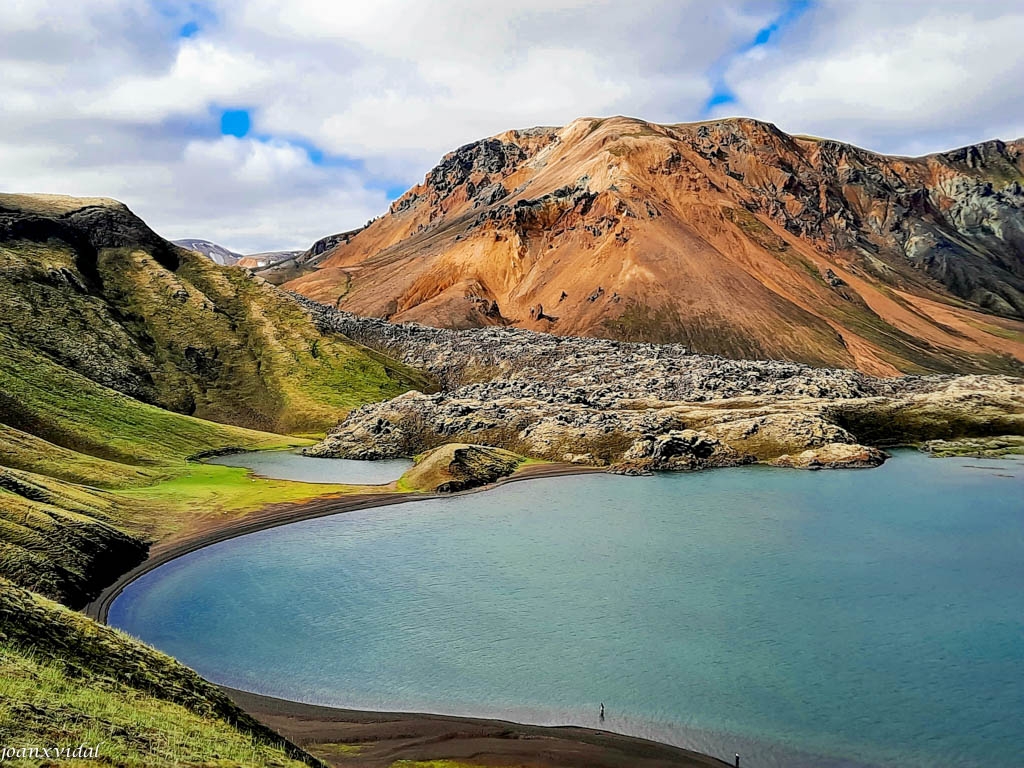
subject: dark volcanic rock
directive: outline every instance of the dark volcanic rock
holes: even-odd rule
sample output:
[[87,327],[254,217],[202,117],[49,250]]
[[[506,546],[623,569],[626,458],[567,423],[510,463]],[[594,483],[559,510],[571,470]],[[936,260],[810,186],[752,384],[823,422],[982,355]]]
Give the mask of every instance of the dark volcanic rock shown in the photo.
[[820,449],[832,456],[809,457],[823,467],[853,465],[840,446],[849,444],[858,455],[868,455],[859,442],[908,442],[970,434],[1024,434],[1024,381],[1010,377],[938,376],[880,379],[850,370],[816,368],[780,361],[738,361],[689,353],[679,345],[655,345],[558,336],[500,327],[452,331],[357,317],[305,300],[304,304],[319,324],[437,375],[445,389],[437,394],[407,393],[390,401],[356,408],[323,442],[306,451],[312,455],[369,458],[408,456],[454,441],[489,445],[551,460],[616,467],[617,471],[640,473],[658,469],[696,469],[770,460]]

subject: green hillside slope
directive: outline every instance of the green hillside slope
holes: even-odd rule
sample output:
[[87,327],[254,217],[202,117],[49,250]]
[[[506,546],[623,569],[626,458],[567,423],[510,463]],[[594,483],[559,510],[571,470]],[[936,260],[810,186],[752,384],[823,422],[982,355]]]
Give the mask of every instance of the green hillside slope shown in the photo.
[[75,762],[61,757],[49,760],[32,757],[4,761],[5,765],[26,766],[80,764],[98,764],[145,768],[190,765],[297,768],[320,763],[240,711],[223,693],[178,662],[122,634],[0,579],[0,745],[14,749],[30,747],[72,749],[82,745],[98,749],[98,760]]
[[93,381],[162,408],[215,421],[283,433],[324,431],[355,405],[391,397],[411,388],[430,389],[430,381],[420,373],[338,336],[317,332],[295,300],[243,270],[219,267],[203,257],[162,240],[124,206],[112,200],[0,194],[0,331],[13,343]]

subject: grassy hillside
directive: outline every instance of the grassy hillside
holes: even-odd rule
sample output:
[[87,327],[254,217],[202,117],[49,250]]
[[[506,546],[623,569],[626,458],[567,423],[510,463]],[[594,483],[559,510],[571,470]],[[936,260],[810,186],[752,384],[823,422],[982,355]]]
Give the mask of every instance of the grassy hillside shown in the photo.
[[[295,768],[317,762],[239,710],[223,693],[174,660],[122,634],[0,579],[0,745],[15,748],[25,746],[73,748],[79,745],[99,745],[100,764],[144,768],[167,766],[275,766]],[[38,759],[4,762],[33,767],[44,762]],[[67,764],[62,759],[47,764]]]
[[294,441],[275,435],[210,422],[166,411],[104,387],[12,340],[10,333],[0,331],[0,518],[0,576],[76,607],[87,601],[97,590],[145,557],[146,543],[169,518],[158,505],[146,505],[115,490],[160,484],[189,471],[188,455],[235,446],[257,448],[282,447]]
[[[99,384],[16,341],[0,329],[0,344],[4,353],[0,359],[0,422],[7,426],[0,433],[0,455],[6,465],[43,472],[46,466],[55,476],[104,487],[125,484],[125,480],[151,480],[159,476],[158,468],[195,453],[236,445],[264,447],[283,444],[285,439],[264,433],[183,416],[139,401]],[[23,438],[14,431],[33,436],[35,440]],[[126,475],[124,465],[135,467]]]
[[3,345],[14,344],[97,383],[162,408],[215,421],[282,433],[324,431],[355,405],[400,394],[410,388],[429,389],[432,383],[419,373],[336,335],[322,335],[309,321],[303,310],[287,295],[242,270],[219,267],[203,257],[162,240],[124,206],[113,201],[33,196],[0,195],[0,329]]

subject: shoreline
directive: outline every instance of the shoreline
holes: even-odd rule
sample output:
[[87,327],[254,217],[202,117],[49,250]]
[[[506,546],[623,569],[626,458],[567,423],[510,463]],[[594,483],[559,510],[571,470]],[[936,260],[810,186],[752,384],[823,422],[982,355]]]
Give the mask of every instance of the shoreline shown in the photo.
[[453,497],[488,491],[510,483],[536,479],[607,472],[605,468],[557,463],[528,465],[495,482],[464,491],[444,494],[390,491],[315,497],[307,501],[270,504],[257,511],[222,524],[198,529],[180,538],[151,546],[146,560],[121,575],[81,609],[87,616],[105,625],[110,606],[127,586],[147,573],[173,560],[211,545],[249,534],[297,522],[349,512],[410,502]]
[[218,685],[227,696],[253,717],[329,764],[387,768],[397,760],[470,762],[479,765],[543,768],[567,768],[581,765],[596,768],[727,768],[730,764],[718,758],[661,742],[583,726],[540,726],[495,719],[425,713],[365,711],[302,703]]

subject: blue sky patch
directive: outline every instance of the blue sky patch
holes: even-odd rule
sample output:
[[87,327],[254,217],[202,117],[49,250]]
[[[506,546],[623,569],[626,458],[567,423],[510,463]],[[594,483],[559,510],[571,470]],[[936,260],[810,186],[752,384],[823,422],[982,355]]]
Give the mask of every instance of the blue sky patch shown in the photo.
[[149,0],[149,6],[169,24],[169,30],[180,39],[186,39],[194,37],[204,29],[213,26],[217,21],[217,16],[214,10],[205,2],[174,0]]
[[221,135],[231,135],[240,138],[246,136],[250,129],[250,116],[248,110],[240,109],[234,110],[226,110],[222,113],[220,121]]
[[705,110],[709,110],[714,107],[726,104],[735,103],[737,100],[734,94],[723,83],[719,83],[715,88],[712,94],[707,101],[705,106]]
[[757,31],[753,38],[731,53],[724,56],[713,64],[708,73],[709,78],[713,84],[713,91],[705,103],[702,114],[707,117],[716,106],[736,103],[738,100],[725,81],[725,73],[733,59],[755,48],[767,45],[782,31],[795,22],[813,6],[811,0],[789,0],[780,14],[768,24]]
[[767,44],[773,36],[800,18],[811,6],[810,0],[790,0],[781,14],[769,24],[759,30],[753,40],[742,50],[746,50]]

